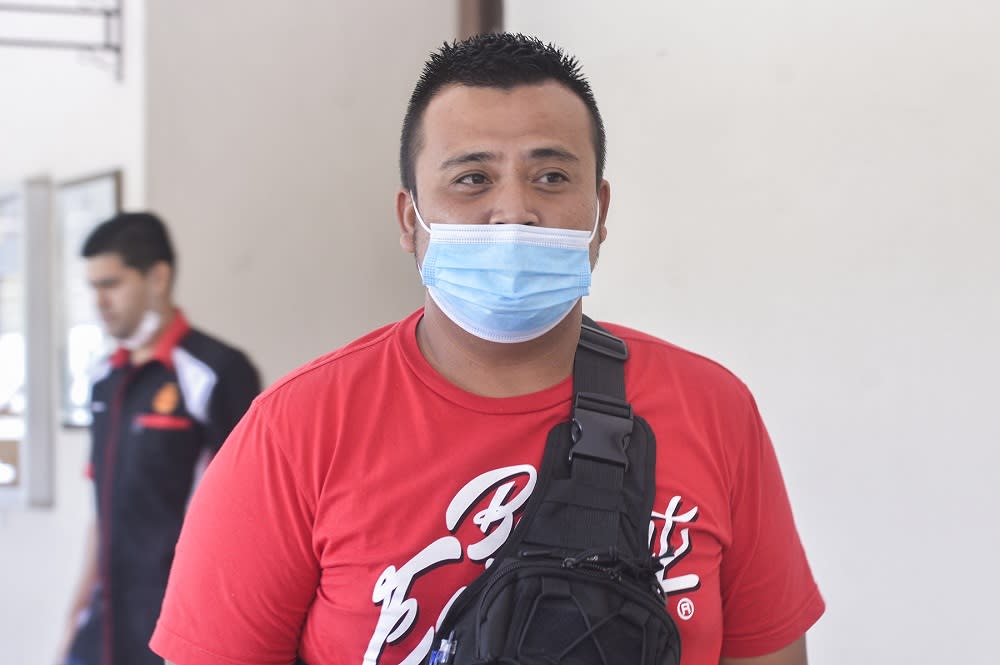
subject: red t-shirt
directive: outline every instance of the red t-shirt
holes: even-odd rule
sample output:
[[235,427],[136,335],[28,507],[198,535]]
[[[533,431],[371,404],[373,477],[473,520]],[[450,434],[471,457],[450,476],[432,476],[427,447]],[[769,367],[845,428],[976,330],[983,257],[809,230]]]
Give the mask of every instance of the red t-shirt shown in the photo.
[[[180,540],[152,649],[178,665],[289,664],[299,655],[310,665],[387,665],[419,663],[428,653],[434,626],[455,594],[481,573],[510,532],[534,485],[548,431],[569,416],[572,379],[530,395],[499,399],[472,395],[447,382],[423,358],[414,339],[420,311],[293,372],[259,397],[210,466],[194,498]],[[684,665],[717,665],[720,655],[746,657],[775,652],[801,636],[825,610],[801,547],[775,455],[750,393],[740,381],[719,365],[655,338],[618,326],[607,327],[629,344],[626,391],[635,411],[649,422],[657,438],[657,490],[650,528],[653,552],[670,554],[662,581],[669,611],[680,629]]]

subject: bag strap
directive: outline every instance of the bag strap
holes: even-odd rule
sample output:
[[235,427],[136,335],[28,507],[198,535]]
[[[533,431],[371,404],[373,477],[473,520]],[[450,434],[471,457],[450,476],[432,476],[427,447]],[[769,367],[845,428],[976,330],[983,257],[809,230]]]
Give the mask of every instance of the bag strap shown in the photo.
[[570,453],[570,462],[575,455],[627,467],[628,461],[625,451],[633,428],[632,406],[625,400],[624,363],[629,353],[624,342],[603,329],[588,317],[584,317],[580,338],[574,362],[574,394],[572,412],[572,436],[574,445]]
[[625,395],[624,369],[628,351],[624,342],[585,317],[574,363],[574,392],[570,421],[557,427],[550,433],[537,485],[510,543],[513,551],[535,550],[561,556],[597,556],[602,559],[639,561],[648,558],[647,528],[655,490],[655,438],[645,421],[634,415]]

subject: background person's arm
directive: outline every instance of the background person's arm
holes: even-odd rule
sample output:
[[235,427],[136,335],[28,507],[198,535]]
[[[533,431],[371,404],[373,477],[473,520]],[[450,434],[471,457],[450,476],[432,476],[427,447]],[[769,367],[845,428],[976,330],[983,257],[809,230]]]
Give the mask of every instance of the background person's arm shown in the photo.
[[206,431],[206,444],[211,453],[215,454],[247,411],[254,400],[261,391],[261,381],[257,370],[247,357],[240,352],[236,354],[219,374],[219,382],[212,394],[209,412],[209,421]]
[[97,527],[95,519],[88,528],[85,538],[83,567],[71,603],[66,623],[66,627],[57,662],[61,664],[65,661],[77,631],[81,612],[88,606],[98,577],[97,562]]

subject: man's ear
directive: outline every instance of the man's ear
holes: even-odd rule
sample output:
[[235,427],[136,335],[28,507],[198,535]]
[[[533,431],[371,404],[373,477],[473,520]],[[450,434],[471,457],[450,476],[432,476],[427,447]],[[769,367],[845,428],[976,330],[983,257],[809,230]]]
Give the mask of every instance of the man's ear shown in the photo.
[[412,198],[409,191],[401,188],[397,193],[396,202],[396,211],[397,221],[401,232],[400,239],[400,245],[404,251],[413,254],[415,253],[415,235],[414,231],[416,223],[416,218]]
[[155,263],[149,270],[147,274],[147,278],[155,295],[160,298],[167,299],[172,289],[173,273],[173,268],[165,261],[162,260]]
[[610,183],[604,178],[598,190],[598,199],[601,210],[599,223],[598,238],[599,242],[603,243],[607,236],[607,230],[605,225],[610,205],[611,192]]

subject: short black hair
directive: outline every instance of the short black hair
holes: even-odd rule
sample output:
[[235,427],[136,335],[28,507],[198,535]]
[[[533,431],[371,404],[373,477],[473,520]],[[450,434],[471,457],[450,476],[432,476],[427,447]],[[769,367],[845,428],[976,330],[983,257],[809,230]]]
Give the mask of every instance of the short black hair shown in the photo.
[[81,252],[81,257],[88,258],[103,254],[112,253],[120,255],[124,264],[145,273],[157,263],[164,260],[172,269],[175,264],[175,255],[166,226],[157,215],[147,212],[123,212],[100,224],[89,235],[83,245]]
[[410,99],[402,127],[399,162],[402,187],[415,192],[415,160],[420,147],[420,127],[422,116],[430,101],[443,87],[454,84],[476,87],[488,87],[508,90],[516,86],[536,84],[553,81],[563,84],[583,101],[591,114],[598,186],[602,180],[605,165],[606,141],[604,125],[589,83],[582,74],[579,62],[559,48],[523,34],[494,33],[474,36],[465,40],[446,43],[427,60]]

